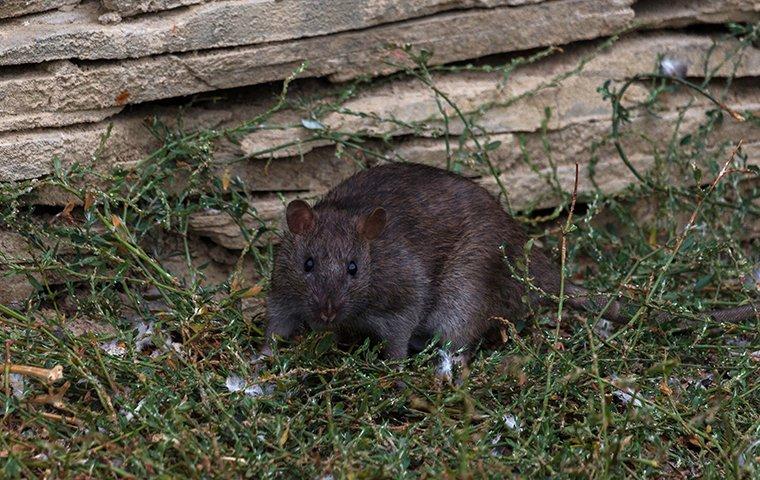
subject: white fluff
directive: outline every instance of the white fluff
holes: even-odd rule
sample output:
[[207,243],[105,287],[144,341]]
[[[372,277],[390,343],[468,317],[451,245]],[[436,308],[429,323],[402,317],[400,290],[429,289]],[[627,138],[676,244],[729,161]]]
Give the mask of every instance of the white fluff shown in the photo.
[[[612,395],[625,405],[627,405],[632,402],[633,406],[638,407],[642,407],[642,402],[638,398],[634,398],[634,396],[639,397],[633,389],[629,387],[623,387],[622,389],[618,389],[612,392]],[[618,376],[614,375],[610,378],[614,382],[618,380]]]
[[265,385],[263,386],[259,383],[254,382],[256,381],[247,382],[239,376],[233,374],[228,376],[225,383],[227,389],[232,393],[242,391],[247,396],[255,398],[270,393],[274,389],[274,385]]
[[510,414],[511,415],[504,415],[502,419],[506,427],[511,430],[518,432],[518,433],[522,431],[519,420],[515,416]]
[[18,399],[21,400],[25,397],[25,380],[23,376],[12,372],[9,376],[9,381],[12,391],[13,396]]
[[113,340],[110,342],[104,343],[100,345],[100,348],[106,353],[111,356],[119,357],[123,357],[126,353],[126,347],[117,340]]
[[685,78],[687,74],[688,68],[687,64],[683,61],[678,59],[667,57],[663,57],[660,63],[660,70],[661,74],[669,77],[678,78]]
[[441,358],[441,362],[438,369],[438,374],[439,376],[447,379],[451,379],[453,374],[453,358],[451,354],[447,351],[443,349],[439,349],[439,354]]
[[245,387],[245,382],[242,378],[234,374],[227,377],[225,384],[229,392],[237,392],[243,390]]

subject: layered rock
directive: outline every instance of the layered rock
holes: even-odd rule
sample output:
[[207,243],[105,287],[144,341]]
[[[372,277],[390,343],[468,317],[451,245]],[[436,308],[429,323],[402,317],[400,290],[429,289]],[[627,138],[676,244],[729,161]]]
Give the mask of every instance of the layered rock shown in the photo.
[[[666,32],[654,34],[628,36],[596,56],[594,46],[578,47],[539,63],[522,68],[511,74],[507,82],[502,82],[500,74],[477,72],[435,75],[433,79],[436,88],[442,92],[465,113],[480,112],[474,117],[477,124],[490,132],[535,131],[542,127],[546,108],[553,109],[546,128],[557,129],[578,123],[608,120],[611,114],[610,104],[596,91],[606,79],[619,79],[656,71],[659,57],[671,57],[690,65],[689,74],[696,77],[705,75],[740,78],[760,76],[760,50],[753,48],[744,49],[735,41],[722,41],[708,36]],[[432,127],[443,125],[435,92],[415,78],[369,88],[341,105],[341,111],[329,114],[319,120],[325,127],[336,132],[368,134],[373,136],[410,134],[412,130],[407,124],[422,123]],[[250,156],[264,152],[273,157],[291,156],[329,143],[323,140],[311,141],[314,131],[303,127],[298,119],[285,117],[280,122],[282,128],[261,130],[248,135],[242,140],[243,151]],[[648,94],[644,84],[637,84],[628,90],[626,98],[629,102],[642,101]],[[450,106],[444,106],[450,121],[449,129],[455,134],[461,133],[463,126]],[[275,146],[296,142],[294,146],[281,150],[271,151]],[[752,108],[755,101],[749,101],[747,107]],[[568,75],[580,68],[578,75]],[[734,55],[738,51],[744,52],[739,56]]]
[[[409,44],[435,52],[430,62],[438,64],[501,52],[519,50],[603,36],[621,29],[634,17],[628,1],[616,0],[609,9],[600,10],[595,0],[559,0],[535,5],[472,10],[383,25],[371,29],[332,34],[327,42],[324,38],[300,38],[285,42],[265,43],[237,48],[207,49],[193,53],[160,55],[114,62],[81,63],[65,61],[52,68],[39,68],[26,74],[0,77],[0,115],[9,117],[0,121],[8,130],[31,123],[30,116],[41,126],[65,125],[57,113],[108,108],[220,89],[260,83],[286,78],[302,63],[307,62],[308,66],[301,76],[334,76],[346,79],[365,74],[378,75],[406,67],[406,55],[388,46]],[[0,64],[27,61],[36,56],[30,51],[39,48],[39,41],[32,36],[14,43],[11,38],[4,50],[0,46]],[[40,60],[54,58],[52,46]],[[562,21],[569,16],[577,20],[571,27]],[[141,42],[128,37],[130,50]],[[539,31],[526,31],[526,24],[540,27]],[[61,43],[60,49],[78,42],[69,40]],[[101,42],[110,45],[115,41],[106,36]],[[145,42],[152,46],[155,42],[153,37],[145,37]],[[64,58],[77,52],[61,53],[56,58]],[[169,27],[167,37],[175,38]],[[151,49],[138,53],[148,55]]]
[[[474,6],[479,2],[454,2],[442,0],[427,0],[419,2],[397,2],[390,0],[373,0],[365,2],[342,0],[328,2],[287,0],[268,2],[245,0],[227,0],[207,3],[176,11],[165,12],[109,25],[99,24],[100,6],[97,2],[85,2],[68,12],[57,11],[37,16],[32,23],[22,19],[4,22],[0,47],[0,65],[24,64],[71,58],[87,60],[136,58],[162,54],[236,46],[273,43],[326,35],[349,30],[357,30],[381,24],[397,22],[455,8]],[[603,12],[598,9],[598,3],[587,0],[555,0],[544,5],[498,8],[499,1],[488,2],[493,9],[479,9],[426,19],[414,25],[435,28],[428,35],[455,21],[470,25],[480,22],[482,27],[496,27],[496,21],[513,21],[528,17],[545,18],[550,8],[559,14],[574,11],[576,19],[593,27],[601,18],[620,27],[620,21],[615,19],[622,14],[630,20],[633,14],[627,7],[633,0],[613,0]],[[562,27],[560,22],[543,26]]]
[[7,18],[18,17],[26,15],[74,5],[78,4],[80,0],[4,0],[0,5],[0,19]]

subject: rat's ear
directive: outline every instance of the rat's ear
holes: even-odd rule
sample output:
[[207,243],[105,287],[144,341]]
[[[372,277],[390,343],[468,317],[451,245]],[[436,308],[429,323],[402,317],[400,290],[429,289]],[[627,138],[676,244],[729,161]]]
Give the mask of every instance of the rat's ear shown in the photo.
[[315,214],[311,207],[304,200],[293,200],[288,205],[286,209],[286,218],[288,227],[290,232],[297,235],[309,231],[314,227],[315,221]]
[[387,219],[386,211],[382,208],[378,207],[373,210],[369,215],[360,219],[358,223],[358,231],[361,237],[369,241],[373,240],[378,237],[385,227]]

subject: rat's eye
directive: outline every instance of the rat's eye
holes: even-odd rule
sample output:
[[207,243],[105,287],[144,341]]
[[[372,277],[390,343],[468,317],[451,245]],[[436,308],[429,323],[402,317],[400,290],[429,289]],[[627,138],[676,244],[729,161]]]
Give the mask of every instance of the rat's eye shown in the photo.
[[350,275],[356,275],[358,268],[355,262],[354,261],[350,261],[352,262],[349,262],[347,270]]
[[304,266],[305,273],[306,272],[310,272],[313,270],[314,266],[314,262],[313,258],[308,258],[305,263]]

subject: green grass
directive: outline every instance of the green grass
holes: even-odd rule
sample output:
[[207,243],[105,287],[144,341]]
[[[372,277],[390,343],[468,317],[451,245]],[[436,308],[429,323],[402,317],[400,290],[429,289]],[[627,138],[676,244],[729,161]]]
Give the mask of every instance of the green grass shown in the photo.
[[[309,335],[279,348],[276,356],[263,364],[253,365],[264,324],[262,292],[241,280],[243,271],[235,271],[224,283],[203,282],[203,267],[191,264],[188,216],[209,207],[232,213],[251,244],[238,254],[266,280],[273,248],[260,242],[268,227],[248,228],[245,220],[257,219],[244,185],[234,179],[229,187],[211,169],[214,143],[255,129],[283,107],[317,118],[339,106],[310,98],[295,102],[284,94],[270,111],[233,130],[178,132],[156,122],[148,127],[164,144],[134,172],[97,173],[85,166],[56,164],[56,173],[42,180],[0,186],[0,223],[21,233],[32,246],[34,262],[5,259],[10,273],[27,275],[36,292],[21,305],[0,306],[5,362],[43,367],[63,366],[64,377],[50,388],[26,376],[23,391],[14,395],[9,371],[0,372],[0,471],[5,478],[181,478],[186,477],[333,478],[760,478],[760,324],[713,324],[701,319],[654,324],[645,309],[627,326],[609,337],[597,333],[594,316],[554,311],[504,324],[504,343],[480,350],[458,384],[438,380],[439,353],[434,347],[398,365],[381,362],[376,346],[366,344],[342,351],[325,335]],[[560,192],[564,202],[540,222],[534,212],[518,212],[532,233],[557,254],[560,232],[567,234],[567,275],[600,292],[622,292],[642,303],[685,313],[728,306],[759,297],[752,273],[760,258],[759,240],[742,237],[745,227],[760,221],[758,175],[739,150],[725,176],[719,174],[739,139],[727,138],[711,149],[706,140],[717,124],[734,120],[717,104],[694,132],[663,124],[674,132],[670,144],[653,146],[664,154],[655,169],[620,196],[591,195],[580,199],[573,216],[568,216],[572,192]],[[458,138],[445,130],[436,134],[451,141],[451,168],[464,161],[492,174],[488,138],[478,134],[478,113],[458,112],[467,128]],[[79,207],[50,221],[37,221],[53,214],[34,206],[34,191],[44,186],[62,189],[80,200]],[[331,138],[345,157],[360,160],[380,153],[361,136],[315,129],[315,138]],[[617,102],[623,82],[599,87],[615,108],[609,134],[600,144],[614,144],[626,135],[627,111]],[[652,94],[643,107],[655,110],[660,96],[676,88],[691,88],[699,96],[709,82],[686,86],[654,75],[646,78]],[[178,280],[158,259],[172,254],[188,264],[193,275]],[[418,68],[405,72],[437,91],[423,54],[414,56]],[[643,200],[654,206],[654,220],[631,222],[632,207]],[[749,46],[758,36],[758,26],[733,26],[734,34]],[[187,170],[187,186],[178,192],[165,188],[180,168]],[[233,375],[242,378],[255,395],[226,386]],[[465,157],[456,155],[459,145],[476,138],[479,146]],[[542,54],[498,67],[505,75]],[[345,89],[344,99],[365,85],[359,81]],[[140,334],[140,322],[153,325],[150,335]],[[60,393],[57,405],[38,395]],[[682,229],[695,211],[695,229]],[[393,388],[398,379],[406,383],[407,391]],[[746,121],[760,126],[760,120],[745,113]],[[683,187],[684,177],[702,187]]]

